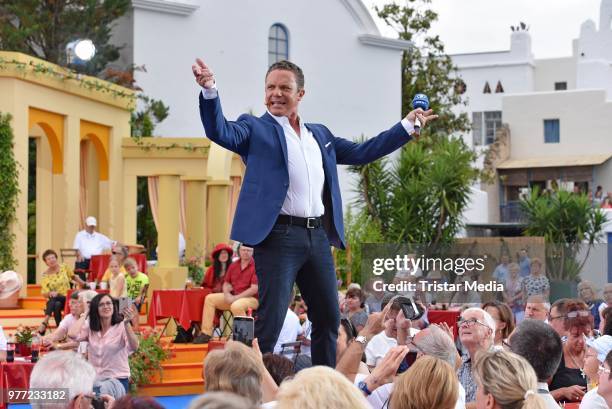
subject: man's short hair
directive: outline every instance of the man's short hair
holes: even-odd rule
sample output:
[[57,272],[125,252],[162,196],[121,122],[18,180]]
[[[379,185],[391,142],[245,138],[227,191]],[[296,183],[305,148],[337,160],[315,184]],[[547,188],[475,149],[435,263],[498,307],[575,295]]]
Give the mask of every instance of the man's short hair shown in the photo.
[[[76,397],[81,394],[91,394],[96,376],[96,372],[93,366],[77,353],[72,351],[53,351],[43,356],[33,369],[30,378],[30,389],[47,388],[61,388],[68,389],[68,399],[70,403]],[[32,401],[31,405],[33,409],[57,409],[67,407],[66,403],[62,402],[57,404],[42,403],[39,401]]]
[[559,365],[562,355],[562,343],[560,337],[552,327],[544,322],[536,320],[525,320],[519,324],[510,338],[510,349],[515,353],[525,358],[532,366],[540,382],[545,382],[554,375]]
[[446,362],[454,368],[456,361],[457,351],[454,343],[447,333],[434,324],[423,330],[429,332],[417,345],[424,354],[438,358]]
[[552,308],[555,308],[557,313],[561,316],[565,316],[567,311],[567,305],[570,300],[571,299],[566,298],[562,298],[557,300],[552,304],[550,312],[551,311],[552,313]]
[[305,84],[305,80],[303,72],[301,68],[295,64],[289,61],[285,60],[281,60],[272,64],[269,68],[266,74],[266,79],[270,72],[277,70],[284,70],[292,72],[295,76],[298,89],[303,89]]

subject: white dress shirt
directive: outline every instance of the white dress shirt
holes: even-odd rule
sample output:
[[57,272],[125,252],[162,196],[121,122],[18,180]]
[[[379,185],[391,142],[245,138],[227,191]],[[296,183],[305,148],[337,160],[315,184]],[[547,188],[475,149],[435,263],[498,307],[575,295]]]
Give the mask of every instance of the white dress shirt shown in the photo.
[[85,229],[77,233],[74,240],[73,248],[78,249],[82,257],[86,259],[90,259],[94,255],[102,254],[104,250],[111,249],[114,242],[106,236],[96,231],[92,234],[88,233]]
[[[299,117],[300,135],[297,134],[285,116],[281,117],[273,115],[268,111],[271,116],[282,126],[287,146],[287,152],[289,183],[287,194],[279,214],[301,217],[318,217],[323,215],[325,210],[323,203],[322,196],[325,179],[321,149],[311,132],[305,127],[303,119]],[[214,99],[219,95],[215,84],[212,89],[203,88],[202,94],[204,99]],[[412,134],[414,127],[405,117],[401,122],[408,134]]]
[[312,134],[305,126],[303,120],[299,117],[300,129],[300,135],[298,135],[290,124],[288,118],[269,114],[282,126],[287,146],[287,151],[289,182],[287,194],[280,212],[282,214],[301,217],[318,217],[323,215],[324,211],[322,196],[325,179],[321,151],[317,142]]
[[[284,321],[281,331],[279,334],[276,344],[274,348],[274,354],[280,354],[282,351],[282,344],[292,342],[296,342],[298,336],[303,333],[301,325],[298,316],[290,309],[288,309]],[[290,355],[293,357],[293,354]]]

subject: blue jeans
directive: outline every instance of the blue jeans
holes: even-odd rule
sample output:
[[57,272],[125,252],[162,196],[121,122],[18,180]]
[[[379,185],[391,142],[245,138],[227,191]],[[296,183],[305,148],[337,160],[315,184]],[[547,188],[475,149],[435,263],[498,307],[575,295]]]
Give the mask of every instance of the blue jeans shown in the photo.
[[313,365],[326,365],[335,368],[336,358],[336,343],[340,318],[336,276],[328,238],[323,227],[311,229],[292,225],[276,224],[265,240],[254,247],[254,255],[259,291],[259,305],[255,327],[255,335],[258,339],[260,348],[263,353],[272,352],[280,332],[291,301],[290,297],[293,286],[296,282],[308,309],[308,318],[312,322],[311,347]]

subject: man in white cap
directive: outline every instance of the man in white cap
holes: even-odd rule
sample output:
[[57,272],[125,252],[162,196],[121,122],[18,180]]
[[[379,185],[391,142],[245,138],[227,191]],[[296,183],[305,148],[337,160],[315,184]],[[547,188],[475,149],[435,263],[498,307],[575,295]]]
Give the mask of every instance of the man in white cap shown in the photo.
[[95,217],[90,216],[85,219],[85,229],[78,232],[75,237],[73,245],[73,248],[78,251],[74,269],[88,270],[91,256],[102,254],[104,250],[111,249],[116,242],[113,241],[106,236],[96,231],[97,221]]

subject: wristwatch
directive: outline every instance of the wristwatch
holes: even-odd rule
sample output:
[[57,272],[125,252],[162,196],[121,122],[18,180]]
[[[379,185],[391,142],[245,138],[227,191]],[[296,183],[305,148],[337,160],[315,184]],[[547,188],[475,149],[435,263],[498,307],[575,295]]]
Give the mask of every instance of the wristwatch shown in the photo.
[[364,347],[367,343],[367,339],[366,337],[362,335],[358,335],[354,340],[357,342],[361,343]]
[[367,384],[365,381],[361,381],[358,383],[358,387],[366,396],[370,396],[372,392],[368,389]]

